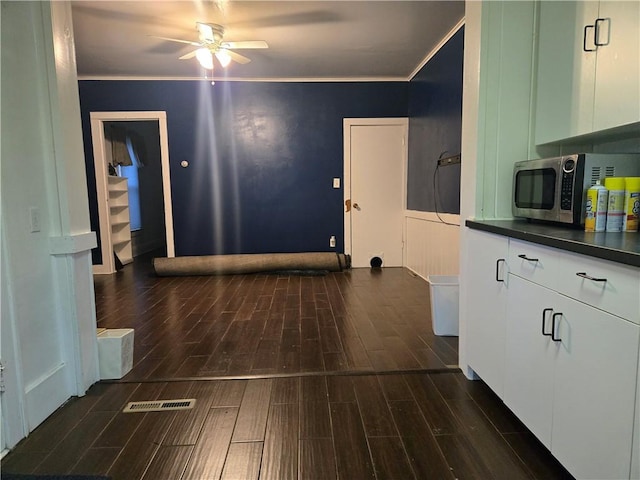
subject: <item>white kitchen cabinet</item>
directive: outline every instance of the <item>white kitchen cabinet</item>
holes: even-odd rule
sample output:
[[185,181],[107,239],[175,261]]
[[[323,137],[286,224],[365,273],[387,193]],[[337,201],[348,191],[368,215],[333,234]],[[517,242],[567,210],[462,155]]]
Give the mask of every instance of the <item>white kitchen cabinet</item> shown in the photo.
[[499,235],[469,230],[468,235],[469,254],[473,258],[472,267],[468,273],[470,285],[467,302],[474,307],[468,323],[468,364],[498,396],[502,397],[504,374],[505,318],[508,272],[506,262],[508,250],[508,238]]
[[640,2],[636,1],[600,1],[598,18],[602,18],[601,42],[608,44],[597,48],[597,63],[595,83],[594,112],[594,132],[626,124],[640,121]]
[[112,247],[114,252],[123,264],[131,263],[133,259],[132,254],[132,248],[130,224],[127,177],[109,176],[108,177],[108,198],[110,221]]
[[640,332],[639,326],[562,295],[558,295],[553,305],[557,315],[555,336],[561,341],[556,342],[558,350],[555,366],[551,445],[552,454],[578,479],[627,479],[630,474],[639,336]]
[[538,64],[536,86],[535,144],[543,144],[630,124],[640,121],[640,68],[638,60],[640,56],[640,2],[610,1],[600,2],[586,1],[582,2],[541,2],[538,41]]
[[[640,335],[640,325],[603,310],[609,307],[619,313],[627,310],[618,308],[619,304],[637,305],[637,296],[624,294],[626,288],[637,293],[639,284],[637,269],[512,239],[509,246],[510,273],[506,317],[504,402],[575,477],[587,479],[626,479],[630,478]],[[524,270],[517,269],[518,253],[535,253],[537,257],[556,268],[556,276],[532,276],[529,261],[523,264]],[[595,286],[583,284],[591,281],[574,275],[576,266],[607,276],[607,282],[593,282]]]
[[633,480],[640,480],[640,357],[639,355],[638,374],[638,379],[636,389],[636,402],[634,424],[634,433],[632,447],[632,452],[631,473],[630,478]]
[[509,280],[509,296],[507,309],[504,402],[546,447],[551,449],[551,423],[553,407],[553,382],[554,366],[558,351],[558,346],[549,335],[543,335],[543,329],[546,334],[550,334],[553,311],[553,305],[556,293],[552,291],[511,274]]

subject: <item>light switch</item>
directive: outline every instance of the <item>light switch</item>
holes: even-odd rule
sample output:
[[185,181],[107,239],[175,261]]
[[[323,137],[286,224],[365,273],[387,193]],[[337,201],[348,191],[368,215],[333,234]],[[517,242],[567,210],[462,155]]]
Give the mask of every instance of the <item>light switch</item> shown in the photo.
[[339,189],[340,187],[340,178],[338,177],[334,178],[333,179],[333,188],[335,189]]
[[38,207],[30,207],[29,210],[30,230],[32,233],[41,231],[41,226],[40,213]]

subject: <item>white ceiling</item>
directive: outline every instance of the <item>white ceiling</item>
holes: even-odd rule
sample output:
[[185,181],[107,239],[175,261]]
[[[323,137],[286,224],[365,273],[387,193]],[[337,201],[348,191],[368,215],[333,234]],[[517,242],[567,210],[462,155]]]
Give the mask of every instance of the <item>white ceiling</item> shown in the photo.
[[72,1],[78,72],[79,78],[203,78],[203,71],[195,59],[179,61],[178,57],[194,49],[189,45],[153,38],[159,36],[198,41],[196,21],[218,23],[226,28],[224,39],[228,41],[263,40],[270,44],[267,50],[237,50],[252,59],[251,64],[241,65],[234,62],[225,71],[218,65],[214,71],[214,78],[274,80],[321,79],[408,79],[422,63],[425,58],[464,17],[464,1],[247,1],[227,0],[161,1],[155,0],[123,1]]

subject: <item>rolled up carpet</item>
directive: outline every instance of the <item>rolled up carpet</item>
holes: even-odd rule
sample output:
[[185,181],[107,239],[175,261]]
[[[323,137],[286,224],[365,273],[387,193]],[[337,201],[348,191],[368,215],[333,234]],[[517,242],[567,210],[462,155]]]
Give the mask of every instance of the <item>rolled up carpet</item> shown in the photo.
[[152,260],[153,268],[157,276],[221,275],[230,274],[241,274],[265,272],[298,271],[340,271],[350,268],[351,264],[350,256],[345,254],[328,252],[313,252],[309,253],[240,254],[232,255],[189,256],[177,257],[159,257]]

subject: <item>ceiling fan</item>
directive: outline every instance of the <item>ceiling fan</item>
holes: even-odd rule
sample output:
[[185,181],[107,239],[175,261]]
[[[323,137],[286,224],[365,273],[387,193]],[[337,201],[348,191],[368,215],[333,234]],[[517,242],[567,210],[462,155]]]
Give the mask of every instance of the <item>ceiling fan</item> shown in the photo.
[[165,37],[155,37],[161,39],[188,44],[199,48],[179,57],[180,60],[190,59],[195,57],[204,69],[213,70],[214,66],[214,55],[222,67],[226,67],[233,61],[242,64],[248,64],[251,60],[247,57],[232,50],[237,49],[264,49],[268,48],[268,44],[264,41],[241,41],[237,42],[224,40],[224,27],[218,24],[212,23],[196,22],[197,29],[199,33],[199,42]]

